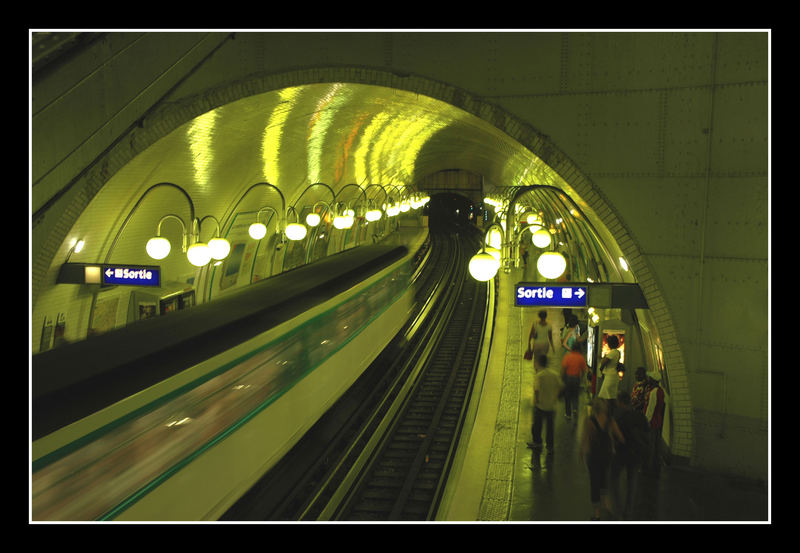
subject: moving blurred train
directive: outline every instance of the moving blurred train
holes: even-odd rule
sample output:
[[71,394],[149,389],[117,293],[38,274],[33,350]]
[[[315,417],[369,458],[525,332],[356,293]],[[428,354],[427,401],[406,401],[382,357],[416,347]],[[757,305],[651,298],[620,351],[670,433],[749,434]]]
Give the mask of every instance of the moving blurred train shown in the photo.
[[140,321],[127,327],[35,355],[32,364],[32,520],[162,520],[215,520],[271,468],[353,383],[409,319],[414,292],[413,282],[427,234],[427,227],[402,244],[361,246],[263,280],[224,298],[164,316]]

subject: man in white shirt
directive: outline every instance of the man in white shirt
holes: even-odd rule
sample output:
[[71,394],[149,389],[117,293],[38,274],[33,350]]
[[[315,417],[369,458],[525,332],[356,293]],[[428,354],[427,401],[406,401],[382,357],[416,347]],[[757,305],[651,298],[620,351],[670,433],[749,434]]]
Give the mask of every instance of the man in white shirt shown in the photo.
[[542,450],[542,426],[546,425],[546,443],[548,456],[553,453],[554,443],[554,419],[559,397],[563,388],[563,382],[561,376],[556,370],[549,368],[546,355],[540,355],[534,361],[535,372],[534,377],[534,408],[532,433],[533,441],[530,445],[536,452]]

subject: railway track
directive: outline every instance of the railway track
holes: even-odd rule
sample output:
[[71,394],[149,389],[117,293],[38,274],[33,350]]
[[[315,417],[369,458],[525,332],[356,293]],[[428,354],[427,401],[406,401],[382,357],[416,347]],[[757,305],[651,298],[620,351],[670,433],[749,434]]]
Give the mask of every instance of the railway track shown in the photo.
[[377,453],[364,470],[359,482],[336,515],[336,520],[378,520],[383,521],[428,520],[434,517],[458,440],[464,412],[473,381],[475,361],[479,353],[483,327],[483,302],[477,281],[463,279],[453,287],[452,310],[447,319],[446,327],[435,349],[424,362],[425,366],[414,389]]
[[486,285],[467,277],[466,263],[479,244],[478,234],[431,230],[430,267],[417,281],[419,320],[399,336],[339,403],[312,430],[299,444],[221,519],[228,520],[424,520],[434,518],[455,450],[481,347],[486,301]]

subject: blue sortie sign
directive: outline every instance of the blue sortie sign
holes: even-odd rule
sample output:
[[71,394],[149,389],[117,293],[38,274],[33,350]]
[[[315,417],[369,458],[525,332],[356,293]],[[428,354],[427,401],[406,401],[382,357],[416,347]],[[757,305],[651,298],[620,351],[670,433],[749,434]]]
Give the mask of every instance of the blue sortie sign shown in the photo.
[[146,286],[160,286],[160,268],[156,267],[140,266],[128,266],[102,265],[102,284]]
[[515,298],[516,306],[557,307],[577,307],[575,308],[587,307],[588,303],[587,294],[588,288],[584,286],[565,285],[548,285],[533,283],[520,283],[515,286]]

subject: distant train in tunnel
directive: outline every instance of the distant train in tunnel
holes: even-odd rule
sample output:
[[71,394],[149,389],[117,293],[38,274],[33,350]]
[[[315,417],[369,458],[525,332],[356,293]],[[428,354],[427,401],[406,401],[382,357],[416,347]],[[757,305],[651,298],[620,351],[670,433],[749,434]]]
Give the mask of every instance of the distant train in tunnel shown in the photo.
[[462,195],[453,193],[440,193],[431,195],[431,200],[426,206],[431,224],[446,224],[450,223],[463,224],[475,224],[482,215],[482,211],[479,206],[474,205],[472,201]]

